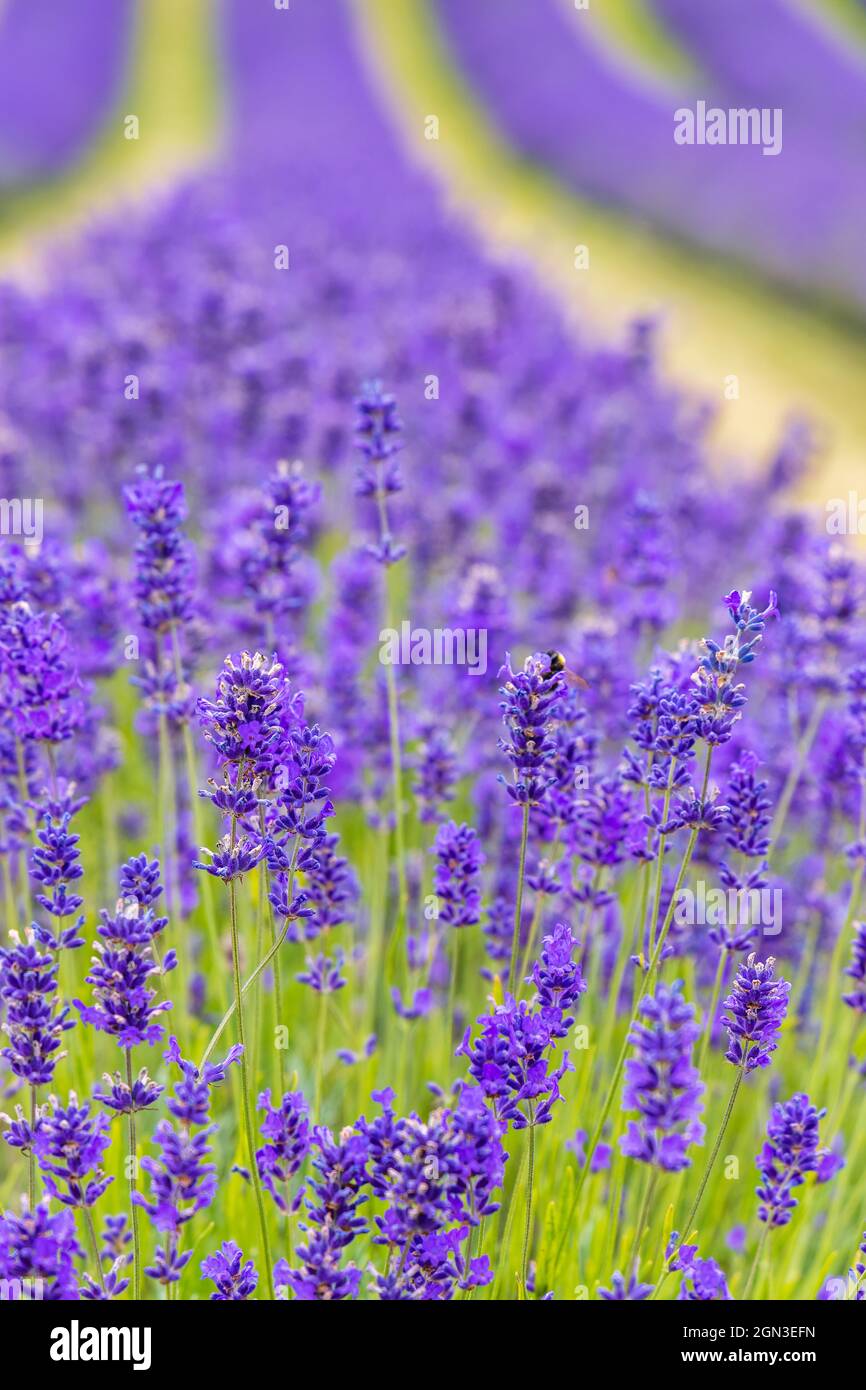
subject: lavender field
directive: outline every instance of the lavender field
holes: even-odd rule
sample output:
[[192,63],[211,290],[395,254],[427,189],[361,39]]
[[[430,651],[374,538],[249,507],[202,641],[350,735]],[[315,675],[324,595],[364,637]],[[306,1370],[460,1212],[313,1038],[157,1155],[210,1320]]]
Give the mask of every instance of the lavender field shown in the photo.
[[[62,201],[98,141],[117,166],[154,127],[125,97],[148,6],[83,0],[57,29],[49,0],[9,0],[0,10],[0,227],[27,243],[26,265],[0,265],[0,1301],[415,1301],[866,1302],[866,597],[858,471],[824,508],[812,505],[837,419],[779,418],[772,451],[720,452],[715,417],[739,402],[736,360],[712,401],[666,370],[664,317],[635,309],[616,336],[570,314],[529,257],[505,250],[492,213],[469,219],[416,145],[449,140],[447,109],[410,132],[370,51],[388,6],[330,0],[228,0],[202,7],[218,115],[196,169],[146,184],[32,235],[30,191]],[[655,83],[581,30],[582,17],[556,0],[417,0],[447,59],[510,149],[632,229],[646,225],[714,273],[746,274],[799,304],[841,346],[862,335],[865,41],[841,25],[811,40],[801,6],[769,0],[737,18],[739,38],[673,0],[640,5],[682,64]],[[752,145],[677,144],[674,110],[703,100],[784,112],[777,156]],[[747,61],[744,35],[754,21],[777,64]]]

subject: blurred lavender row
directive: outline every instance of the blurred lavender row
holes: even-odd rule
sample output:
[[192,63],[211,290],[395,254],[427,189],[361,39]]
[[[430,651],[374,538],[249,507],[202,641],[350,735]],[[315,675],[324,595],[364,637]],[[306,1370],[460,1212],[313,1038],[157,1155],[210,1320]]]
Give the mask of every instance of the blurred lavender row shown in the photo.
[[818,11],[787,0],[730,0],[722,6],[694,4],[692,0],[650,0],[651,5],[668,29],[713,80],[726,103],[784,106],[787,121],[811,124],[823,139],[834,141],[834,157],[840,145],[846,146],[851,157],[863,158],[866,133],[866,54],[854,50],[840,31]]
[[[726,6],[713,17],[713,6],[658,0],[666,18],[682,22],[703,66],[693,87],[645,81],[596,40],[588,13],[570,14],[559,0],[474,0],[435,0],[435,9],[455,62],[508,140],[526,157],[548,168],[582,194],[642,218],[675,237],[748,264],[767,275],[825,295],[837,302],[866,307],[866,257],[859,232],[866,214],[866,190],[860,134],[866,97],[866,66],[802,19],[800,23],[779,4]],[[767,158],[758,145],[679,145],[674,142],[675,110],[702,100],[714,106],[784,105],[782,152]]]
[[109,117],[122,92],[132,38],[134,0],[76,0],[72,3],[59,3],[55,0],[9,0],[0,7],[0,187],[30,182],[57,173],[84,152]]
[[[39,291],[0,286],[0,490],[5,497],[44,496],[47,545],[34,561],[46,603],[52,601],[61,560],[75,575],[85,611],[68,622],[95,635],[94,671],[118,649],[124,618],[115,597],[126,556],[123,528],[106,524],[100,541],[78,552],[74,539],[91,529],[94,510],[110,518],[124,483],[142,466],[183,478],[201,554],[204,625],[229,649],[265,644],[271,611],[252,579],[247,610],[237,603],[238,576],[247,572],[270,501],[263,484],[277,460],[301,458],[326,495],[330,523],[346,546],[326,574],[309,552],[293,570],[280,617],[289,634],[302,632],[312,600],[327,589],[334,610],[320,650],[297,656],[311,705],[341,737],[341,770],[354,777],[351,748],[364,748],[366,764],[388,768],[382,724],[358,732],[353,685],[368,653],[351,632],[367,633],[378,605],[376,577],[356,561],[368,536],[349,482],[354,471],[352,401],[365,377],[382,377],[396,394],[405,425],[404,490],[394,502],[392,528],[411,553],[414,623],[487,629],[492,679],[508,644],[564,646],[592,685],[591,705],[618,712],[650,642],[679,610],[701,615],[717,601],[718,573],[750,571],[758,585],[793,566],[820,586],[826,557],[798,517],[784,514],[784,494],[808,458],[809,438],[794,429],[773,458],[728,469],[723,489],[710,473],[706,411],[668,385],[656,365],[652,324],[636,323],[623,344],[600,348],[580,344],[522,266],[492,262],[443,212],[436,186],[422,181],[398,148],[354,44],[349,9],[337,0],[298,0],[287,14],[234,0],[226,9],[227,160],[152,209],[106,223],[64,254],[62,266]],[[401,671],[416,733],[433,717],[447,728],[475,684],[434,666]],[[794,756],[786,702],[774,743],[780,769]],[[279,245],[289,248],[290,269],[274,268]],[[588,507],[588,528],[574,526],[577,506]],[[125,392],[130,373],[138,380],[134,403]],[[484,718],[496,720],[495,702],[484,702]]]

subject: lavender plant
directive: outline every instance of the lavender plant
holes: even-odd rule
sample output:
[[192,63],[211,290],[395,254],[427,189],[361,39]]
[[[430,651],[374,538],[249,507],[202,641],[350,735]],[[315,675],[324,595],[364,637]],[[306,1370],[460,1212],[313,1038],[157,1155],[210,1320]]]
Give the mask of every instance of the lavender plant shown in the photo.
[[[228,0],[220,14],[235,94],[217,167],[72,241],[36,282],[0,284],[0,492],[46,500],[43,537],[3,534],[0,550],[0,1022],[5,1141],[0,1150],[0,1287],[3,1298],[295,1301],[659,1300],[825,1297],[825,1271],[852,1262],[844,1296],[863,1300],[863,1140],[866,818],[865,570],[855,551],[815,527],[788,494],[810,459],[808,430],[792,425],[765,462],[719,472],[704,410],[668,380],[647,319],[606,345],[581,341],[523,266],[490,258],[408,163],[369,88],[340,4],[275,9]],[[743,902],[773,883],[784,896],[785,922],[685,920],[681,909],[711,882]],[[455,659],[382,664],[380,631],[406,619]],[[721,1176],[722,1145],[740,1162],[759,1151],[758,1202]],[[539,25],[506,18],[538,53],[559,28],[546,1]],[[488,23],[450,2],[439,6],[463,46]],[[778,190],[756,258],[767,258],[787,197]],[[490,670],[459,659],[482,633]],[[859,254],[849,248],[826,284],[840,285]],[[749,571],[760,599],[732,582]],[[693,219],[695,239],[724,237]],[[109,1209],[128,1188],[129,1214]]]

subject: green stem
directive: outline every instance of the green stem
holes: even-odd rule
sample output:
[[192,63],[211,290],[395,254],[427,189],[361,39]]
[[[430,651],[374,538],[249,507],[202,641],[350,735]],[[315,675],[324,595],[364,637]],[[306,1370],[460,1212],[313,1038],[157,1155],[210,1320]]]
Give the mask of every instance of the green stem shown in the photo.
[[[554,1272],[559,1264],[569,1229],[574,1218],[583,1188],[591,1169],[592,1160],[599,1143],[623,1070],[629,1047],[629,1028],[623,1040],[614,1071],[580,1174],[577,1180],[562,1234],[558,1243],[554,1266]],[[689,838],[662,928],[652,957],[634,1002],[633,1011],[635,1015],[649,987],[660,958],[675,910],[677,897],[690,864],[699,829],[692,829]]]
[[[650,921],[649,954],[653,954],[658,926],[658,919],[663,882],[663,874],[667,835],[663,831],[659,837],[652,913]],[[667,825],[677,760],[674,756],[671,760],[668,781],[664,796],[662,818],[662,824]],[[643,941],[640,941],[639,951],[642,956],[643,950]]]
[[[275,1297],[266,1215],[259,1171],[256,1157],[255,1140],[250,1093],[250,1083],[240,973],[239,940],[236,893],[236,880],[232,877],[229,881],[230,920],[232,948],[232,966],[238,1039],[242,1049],[240,1060],[243,1115],[249,1163],[257,1206],[262,1245],[262,1256],[265,1262],[269,1298],[273,1301]],[[236,833],[235,817],[232,817],[232,839]]]
[[817,699],[805,731],[799,742],[794,759],[776,809],[770,832],[770,838],[774,850],[778,845],[778,841],[786,822],[790,806],[829,700],[824,695]]
[[[276,943],[277,935],[273,906],[270,901],[270,874],[265,860],[263,860],[259,891],[264,893],[272,946]],[[280,962],[278,951],[274,958],[273,981],[273,991],[275,1024],[278,1029],[283,1024],[282,990]],[[291,904],[294,888],[294,881],[299,843],[297,835],[293,844],[291,861],[288,876],[287,901]],[[278,1047],[278,1062],[280,1093],[282,1097],[286,1092],[285,1061],[285,1049]],[[264,806],[260,806],[259,821],[262,838],[264,838],[266,827]]]
[[702,1072],[706,1056],[711,1040],[713,1027],[718,1009],[726,963],[726,952],[724,948],[720,948],[720,954],[715,976],[714,984],[697,1066],[699,1072]]
[[328,994],[322,989],[319,998],[316,1050],[314,1115],[317,1123],[322,1123],[321,1104],[324,1061],[326,1015]]
[[130,1108],[127,1114],[129,1152],[127,1158],[133,1246],[133,1267],[130,1288],[130,1297],[136,1301],[141,1301],[142,1296],[141,1287],[142,1274],[138,1206],[134,1199],[137,1189],[137,1151],[135,1111],[132,1107],[133,1077],[132,1058],[132,1048],[128,1046],[125,1050],[126,1066],[126,1078],[129,1095]]
[[626,1271],[629,1276],[635,1267],[635,1263],[638,1259],[644,1230],[651,1207],[659,1177],[659,1169],[653,1164],[648,1174],[631,1252]]
[[682,1229],[682,1239],[668,1259],[661,1279],[652,1297],[656,1299],[671,1271],[671,1262],[678,1251],[688,1239],[690,1233],[730,1120],[736,1099],[745,1074],[748,1060],[749,1050],[747,1046],[741,1063],[738,1068],[736,1077],[716,1140],[691,1209]]
[[509,975],[509,994],[514,994],[516,973],[518,960],[525,869],[527,849],[530,805],[525,804],[523,808],[522,828],[519,861],[518,878]]
[[[537,893],[530,930],[522,957],[519,979],[519,983],[521,991],[523,982],[526,978],[539,927],[545,897],[545,893]],[[550,862],[554,868],[558,862],[558,848],[562,828],[558,826],[551,850]]]
[[[36,1201],[36,1158],[34,1145],[31,1141],[28,1157],[28,1185],[29,1207],[31,1212],[35,1209]],[[31,1083],[30,1090],[30,1124],[31,1134],[35,1133],[37,1112],[37,1087]]]
[[[387,663],[385,668],[390,748],[395,851],[398,885],[398,910],[389,951],[389,961],[392,973],[399,960],[397,954],[406,925],[408,910],[408,890],[406,872],[405,830],[403,815],[403,780],[398,698],[396,675],[393,664]],[[390,568],[385,573],[385,627],[393,627]],[[380,529],[383,536],[388,533],[387,507],[384,494],[379,488],[377,495],[380,517]]]
[[524,1235],[521,1268],[521,1286],[523,1299],[527,1299],[527,1281],[529,1249],[532,1221],[532,1208],[535,1158],[534,1121],[534,1108],[531,1100],[528,1104],[529,1114],[528,1166]]
[[85,1205],[84,1210],[86,1224],[94,1258],[99,1281],[102,1291],[105,1292],[105,1279],[100,1256],[98,1244],[94,1227],[91,1208]]
[[742,1301],[748,1301],[759,1267],[768,1236],[770,1227],[769,1222],[764,1223],[762,1233],[756,1251],[746,1286],[742,1297]]

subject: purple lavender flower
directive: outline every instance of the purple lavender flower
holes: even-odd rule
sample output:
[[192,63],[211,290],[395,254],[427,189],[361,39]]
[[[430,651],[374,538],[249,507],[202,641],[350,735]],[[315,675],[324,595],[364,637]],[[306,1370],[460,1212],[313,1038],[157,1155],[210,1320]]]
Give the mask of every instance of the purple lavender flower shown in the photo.
[[319,994],[333,993],[345,987],[347,980],[340,974],[344,961],[344,952],[337,947],[333,960],[322,954],[315,958],[307,958],[305,971],[297,974],[295,978],[301,983],[308,985]]
[[562,697],[565,688],[560,673],[550,671],[550,657],[535,655],[527,658],[522,669],[513,672],[508,654],[498,676],[505,681],[500,691],[504,698],[500,703],[508,738],[500,740],[499,747],[506,753],[512,766],[512,781],[506,784],[508,794],[516,804],[523,806],[538,806],[553,778],[553,760],[556,748],[550,729],[553,712]]
[[471,1042],[471,1028],[467,1029],[457,1053],[468,1057],[470,1074],[493,1105],[498,1120],[511,1122],[515,1130],[551,1121],[553,1104],[562,1098],[559,1087],[562,1077],[572,1068],[565,1052],[559,1067],[548,1070],[549,1056],[560,1036],[559,1027],[561,1016],[558,1010],[536,1011],[525,1001],[516,1002],[510,995],[504,1004],[478,1020],[480,1031],[475,1041]]
[[141,618],[146,628],[155,633],[161,633],[190,618],[192,606],[193,570],[192,551],[183,529],[186,513],[183,483],[163,479],[159,469],[151,476],[143,475],[138,482],[124,489],[124,498],[128,512],[139,533],[135,551],[135,594]]
[[416,757],[415,766],[417,777],[413,790],[419,805],[419,818],[426,823],[440,819],[442,805],[453,800],[457,774],[456,757],[452,741],[440,726],[434,724],[425,728],[421,745]]
[[274,656],[270,660],[263,654],[242,652],[238,658],[226,657],[216,683],[216,700],[202,698],[198,700],[199,720],[205,738],[212,743],[223,763],[258,769],[264,762],[269,749],[282,734],[280,711],[284,696],[283,669]]
[[367,1145],[361,1134],[347,1134],[337,1143],[330,1131],[322,1126],[313,1130],[313,1144],[317,1152],[312,1162],[318,1176],[311,1179],[306,1197],[307,1216],[300,1224],[308,1239],[295,1251],[301,1268],[290,1268],[285,1261],[278,1262],[273,1274],[277,1288],[290,1287],[299,1301],[354,1299],[359,1287],[362,1272],[353,1264],[343,1265],[343,1252],[366,1227],[365,1220],[356,1213],[365,1200]]
[[47,1202],[42,1202],[31,1211],[24,1205],[20,1217],[10,1210],[0,1215],[0,1298],[9,1300],[28,1299],[74,1301],[79,1295],[74,1262],[84,1254],[76,1238],[74,1213],[69,1210],[51,1213]]
[[[47,1191],[66,1206],[85,1208],[92,1207],[114,1179],[102,1172],[102,1157],[110,1142],[108,1117],[101,1113],[91,1116],[89,1103],[79,1105],[75,1093],[70,1093],[68,1107],[63,1107],[53,1100],[41,1109],[35,1130],[34,1147]],[[64,1185],[58,1187],[57,1178]]]
[[258,506],[248,526],[230,540],[225,569],[240,574],[245,594],[256,611],[265,616],[269,632],[273,629],[275,619],[292,617],[303,606],[305,599],[303,576],[299,569],[302,558],[301,544],[307,539],[310,529],[309,513],[320,497],[320,487],[306,478],[302,461],[280,460],[264,484],[264,506]]
[[722,599],[735,624],[735,633],[727,636],[721,646],[710,638],[702,639],[703,655],[693,680],[701,711],[697,726],[698,733],[705,742],[713,745],[727,742],[731,737],[734,725],[741,716],[746,700],[742,684],[735,681],[741,666],[749,664],[756,659],[758,646],[770,617],[780,616],[776,595],[771,591],[766,609],[760,612],[750,605],[751,592],[733,591]]
[[80,932],[85,917],[76,915],[84,900],[69,890],[69,886],[83,876],[78,847],[80,836],[68,833],[72,815],[85,804],[83,800],[75,801],[68,795],[62,799],[48,801],[42,815],[42,827],[37,833],[37,843],[31,851],[30,870],[31,878],[42,886],[42,891],[35,894],[36,900],[50,916],[57,919],[60,924],[68,917],[76,917],[68,927],[59,926],[57,937],[51,930],[34,923],[34,931],[39,944],[56,950],[77,948],[85,942]]
[[94,1089],[94,1098],[111,1110],[119,1114],[135,1113],[150,1108],[164,1091],[165,1087],[152,1081],[146,1069],[142,1068],[134,1079],[130,1087],[119,1072],[103,1075],[105,1090]]
[[129,859],[121,868],[119,876],[120,895],[124,900],[135,899],[142,908],[151,907],[164,890],[160,880],[160,864],[158,860],[150,860],[142,853]]
[[129,1248],[133,1241],[132,1233],[128,1226],[128,1219],[125,1213],[106,1216],[101,1234],[101,1257],[103,1261],[129,1263],[132,1259],[132,1254]]
[[722,1018],[729,1033],[729,1046],[725,1057],[736,1066],[743,1065],[746,1073],[770,1064],[770,1056],[778,1045],[778,1035],[787,1011],[790,983],[773,977],[774,957],[760,963],[752,953],[740,966],[725,1004],[730,1013]]
[[724,1273],[715,1260],[698,1258],[696,1245],[681,1245],[677,1249],[678,1232],[672,1230],[665,1256],[670,1260],[669,1270],[684,1272],[678,1296],[678,1301],[728,1301],[732,1299]]
[[263,1185],[271,1194],[278,1208],[284,1212],[288,1210],[288,1183],[303,1163],[310,1148],[310,1130],[307,1103],[301,1091],[286,1093],[277,1108],[271,1106],[271,1090],[266,1090],[258,1097],[258,1107],[265,1110],[265,1117],[260,1127],[267,1143],[256,1151],[256,1159]]
[[819,1147],[819,1121],[827,1112],[812,1105],[807,1095],[798,1092],[790,1100],[774,1105],[767,1129],[767,1139],[756,1161],[762,1179],[756,1191],[761,1201],[758,1218],[770,1226],[787,1225],[797,1204],[791,1190],[802,1184],[807,1173],[817,1171],[823,1151]]
[[861,1014],[866,1014],[866,923],[854,923],[854,937],[851,948],[851,962],[844,973],[856,982],[856,988],[843,995],[843,1001],[851,1008]]
[[559,922],[555,925],[552,933],[543,938],[539,959],[534,966],[531,978],[536,988],[538,1005],[552,1023],[557,1036],[565,1038],[574,1021],[573,1017],[565,1017],[567,1011],[575,1006],[587,987],[580,965],[572,959],[578,943],[567,924]]
[[468,1057],[471,1074],[493,1105],[496,1118],[518,1129],[550,1122],[553,1103],[562,1098],[558,1085],[571,1066],[567,1052],[557,1068],[548,1070],[557,1042],[566,1037],[575,1019],[564,1012],[575,1003],[585,988],[580,968],[571,958],[577,943],[566,924],[558,924],[553,934],[544,938],[540,959],[532,974],[538,990],[532,1004],[507,996],[504,1004],[478,1019],[481,1032],[473,1044],[469,1027],[456,1054]]
[[[369,1178],[373,1193],[387,1203],[384,1214],[375,1218],[377,1244],[386,1245],[392,1253],[387,1270],[374,1284],[380,1299],[450,1299],[456,1287],[467,1289],[488,1282],[491,1276],[487,1260],[471,1261],[462,1250],[470,1228],[499,1209],[495,1196],[503,1183],[506,1154],[501,1140],[505,1127],[494,1115],[477,1086],[461,1087],[455,1105],[435,1110],[426,1123],[416,1114],[401,1118],[393,1111],[393,1091],[374,1092],[373,1097],[382,1107],[382,1114],[369,1121],[362,1117],[356,1127],[367,1145]],[[448,1228],[455,1219],[460,1224],[457,1230]]]
[[376,1276],[373,1288],[381,1301],[446,1301],[452,1298],[456,1289],[464,1291],[491,1284],[494,1276],[488,1256],[469,1258],[463,1249],[469,1232],[468,1227],[459,1227],[446,1231],[436,1231],[424,1236],[416,1235],[408,1242],[405,1259],[393,1263],[387,1272]]
[[647,1299],[653,1291],[654,1286],[639,1281],[636,1270],[627,1281],[620,1272],[616,1270],[611,1279],[612,1289],[599,1288],[598,1292],[600,1299],[608,1301],[641,1301]]
[[41,954],[34,943],[32,933],[23,944],[12,932],[13,946],[0,949],[0,997],[7,1007],[2,1029],[9,1041],[1,1052],[14,1074],[35,1087],[50,1083],[57,1063],[65,1053],[59,1051],[62,1034],[74,1026],[68,1006],[59,1007],[57,996],[57,957],[50,954]]
[[[335,812],[325,780],[333,770],[336,760],[332,737],[317,726],[302,725],[286,731],[275,770],[278,813],[273,823],[272,832],[278,845],[283,848],[288,840],[298,839],[300,852],[295,865],[303,869],[315,860],[315,850],[325,834],[324,824]],[[271,866],[277,870],[285,869],[286,864],[272,853]]]
[[238,836],[233,843],[231,835],[226,835],[219,840],[214,851],[202,847],[202,853],[207,856],[207,860],[193,860],[193,866],[208,873],[226,883],[239,878],[252,871],[264,859],[265,849],[261,842],[245,835]]
[[311,915],[307,923],[307,939],[351,919],[351,912],[347,905],[353,903],[359,894],[358,882],[347,859],[335,852],[340,838],[336,835],[322,835],[316,842],[313,861],[308,861],[305,871],[307,903]]
[[429,987],[420,987],[415,990],[409,1003],[404,1003],[399,987],[393,986],[391,992],[391,996],[395,1011],[398,1016],[408,1021],[414,1021],[428,1015],[433,1003],[433,993]]
[[432,852],[438,857],[434,873],[434,890],[439,900],[439,920],[455,927],[463,927],[476,924],[480,920],[481,893],[479,882],[480,872],[485,860],[476,832],[470,826],[450,821],[439,826]]
[[380,382],[374,381],[365,384],[355,403],[357,414],[356,441],[363,458],[357,468],[355,492],[360,497],[376,502],[379,534],[378,541],[367,546],[368,553],[384,566],[393,565],[406,554],[405,547],[395,543],[391,534],[387,507],[388,499],[401,491],[403,486],[396,456],[402,446],[402,423],[397,415],[395,398],[384,391]]
[[89,1273],[84,1272],[79,1289],[81,1298],[87,1301],[110,1301],[120,1298],[129,1286],[130,1280],[122,1275],[122,1264],[119,1260],[114,1262],[104,1274],[102,1283],[97,1282]]
[[240,1057],[240,1047],[233,1047],[222,1063],[209,1064],[201,1071],[192,1063],[182,1058],[176,1039],[172,1037],[164,1059],[177,1067],[181,1074],[169,1102],[169,1108],[177,1123],[176,1127],[166,1121],[159,1122],[153,1137],[160,1150],[159,1158],[144,1157],[140,1167],[150,1175],[150,1201],[139,1191],[133,1191],[132,1201],[148,1213],[157,1231],[165,1237],[164,1243],[156,1249],[153,1263],[144,1270],[152,1278],[166,1285],[177,1282],[192,1254],[191,1250],[181,1252],[178,1247],[180,1229],[198,1212],[211,1204],[217,1191],[216,1168],[209,1158],[212,1151],[208,1140],[217,1127],[208,1123],[210,1088],[225,1078],[226,1068]]
[[201,1272],[204,1277],[213,1281],[217,1291],[209,1296],[211,1301],[239,1301],[248,1299],[255,1291],[258,1281],[258,1274],[251,1260],[244,1261],[243,1253],[234,1241],[225,1241],[217,1252],[205,1258],[201,1264]]
[[668,1171],[680,1171],[690,1165],[689,1144],[702,1142],[705,1128],[700,1121],[701,1099],[704,1088],[697,1070],[692,1064],[692,1048],[701,1031],[693,1021],[695,1010],[682,998],[683,982],[677,981],[671,986],[659,984],[654,995],[645,996],[640,1006],[641,1021],[634,1021],[629,1038],[638,1055],[626,1061],[623,1100],[623,1109],[640,1111],[640,1121],[629,1120],[627,1132],[620,1141],[623,1154]]
[[24,743],[45,742],[56,745],[70,740],[83,723],[86,710],[82,694],[83,685],[68,655],[69,639],[67,629],[58,614],[33,612],[27,603],[17,607],[18,621],[7,625],[0,636],[0,690],[4,706],[10,713],[15,735]]
[[154,1044],[162,1038],[165,1029],[155,1020],[158,1014],[171,1007],[170,1001],[154,1002],[157,992],[147,987],[151,977],[163,975],[177,966],[175,952],[170,950],[159,965],[154,959],[153,943],[166,924],[167,919],[155,917],[150,907],[143,910],[136,899],[119,900],[114,916],[103,908],[97,931],[102,940],[96,943],[96,952],[86,979],[94,988],[94,1004],[88,1006],[78,999],[74,1001],[84,1022],[114,1037],[122,1048],[130,1048],[142,1043]]
[[[734,868],[723,860],[719,868],[721,882],[727,891],[743,895],[736,902],[750,902],[749,894],[766,888],[767,856],[771,842],[766,833],[772,818],[772,805],[767,793],[768,783],[756,776],[758,757],[747,751],[731,769],[726,790],[728,815],[725,827],[727,844],[746,859],[755,861],[754,867],[746,870]],[[757,928],[747,922],[736,921],[731,931],[728,925],[714,927],[709,934],[710,940],[730,952],[746,950]]]

